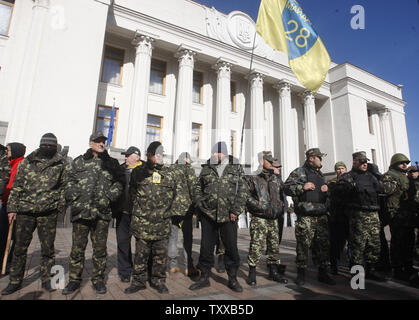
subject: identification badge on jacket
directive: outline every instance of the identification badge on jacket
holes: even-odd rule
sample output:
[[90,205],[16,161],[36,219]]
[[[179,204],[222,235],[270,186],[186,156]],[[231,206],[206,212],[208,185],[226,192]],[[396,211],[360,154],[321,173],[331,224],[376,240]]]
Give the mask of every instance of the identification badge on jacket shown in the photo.
[[152,177],[153,183],[155,183],[160,184],[161,182],[161,175],[159,173],[155,172],[153,172],[153,176]]

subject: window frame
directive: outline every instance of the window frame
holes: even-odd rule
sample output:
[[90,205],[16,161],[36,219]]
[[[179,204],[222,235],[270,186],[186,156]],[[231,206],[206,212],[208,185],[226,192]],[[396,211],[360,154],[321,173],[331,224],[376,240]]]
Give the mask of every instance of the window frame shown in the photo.
[[[107,44],[105,44],[104,47],[102,63],[102,68],[100,82],[107,84],[113,85],[122,86],[123,70],[125,58],[125,49],[111,45]],[[121,62],[120,71],[120,75],[119,84],[108,82],[103,81],[104,69],[105,59],[107,59],[118,62]],[[107,58],[106,55],[106,47],[122,51],[123,52],[122,61],[117,60],[113,58]]]
[[[162,139],[163,123],[163,116],[161,116],[153,114],[147,113],[147,119],[149,115],[150,116],[161,118],[160,119],[160,127],[152,126],[153,125],[148,125],[148,123],[147,123],[146,127],[146,132],[147,131],[147,129],[150,128],[156,129],[160,130],[160,135],[159,139],[160,143],[162,143]],[[146,133],[146,137],[147,136],[147,132]],[[148,120],[146,121],[148,122]]]
[[375,135],[373,122],[372,115],[373,117],[373,112],[371,110],[367,109],[368,124],[369,128],[369,132],[371,135]]
[[[236,113],[237,113],[237,103],[236,105],[237,99],[236,100],[237,92],[237,86],[235,81],[230,81],[230,90],[231,108],[231,112]],[[231,98],[231,94],[234,87],[234,93],[232,97]]]
[[6,34],[1,34],[0,32],[0,36],[10,37],[9,36],[10,28],[12,20],[12,18],[14,10],[15,3],[16,1],[14,3],[10,3],[5,1],[0,0],[0,4],[2,4],[11,7],[11,9],[9,21],[7,29]]
[[236,146],[237,140],[237,131],[235,130],[230,130],[231,132],[231,139],[232,137],[231,142],[231,153],[233,157],[236,157],[236,148],[237,144]]
[[[115,145],[117,134],[118,126],[119,112],[119,108],[115,106],[116,114],[115,112],[114,127],[113,137],[111,145],[113,147],[115,147]],[[96,119],[95,124],[95,133],[98,129],[98,120],[108,120],[108,118],[100,117],[99,116],[99,108],[105,108],[113,110],[111,109],[114,107],[105,105],[98,104],[97,107]],[[110,123],[110,118],[109,121]]]
[[[192,103],[199,104],[203,105],[203,89],[204,77],[204,73],[200,71],[196,70],[193,70],[193,75],[196,73],[199,73],[201,75],[200,86],[200,95],[199,102],[197,102],[193,101],[193,91],[192,94]],[[192,78],[193,82],[192,91],[195,83],[194,76]]]
[[[203,125],[199,123],[195,122],[192,122],[192,129],[193,130],[193,126],[194,124],[199,126],[199,135],[198,152],[198,158],[199,160],[201,156],[201,152],[202,136],[202,129]],[[192,130],[192,137],[193,136],[194,136],[193,132]]]
[[[162,93],[150,92],[150,82],[149,85],[149,93],[165,96],[166,94],[166,86],[167,68],[167,62],[163,60],[157,58],[153,58],[151,59],[150,68],[150,76],[151,78],[151,73],[153,69],[152,66],[153,59],[155,61],[156,61],[160,62],[164,64],[164,71],[163,84]],[[151,79],[150,77],[150,81],[151,83]]]

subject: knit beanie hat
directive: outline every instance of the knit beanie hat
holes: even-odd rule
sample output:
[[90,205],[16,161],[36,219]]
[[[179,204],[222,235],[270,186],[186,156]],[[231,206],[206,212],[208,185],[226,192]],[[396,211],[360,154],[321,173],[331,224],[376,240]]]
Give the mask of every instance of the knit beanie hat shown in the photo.
[[43,135],[40,141],[40,146],[42,145],[46,145],[57,146],[57,140],[56,136],[52,133],[47,133]]

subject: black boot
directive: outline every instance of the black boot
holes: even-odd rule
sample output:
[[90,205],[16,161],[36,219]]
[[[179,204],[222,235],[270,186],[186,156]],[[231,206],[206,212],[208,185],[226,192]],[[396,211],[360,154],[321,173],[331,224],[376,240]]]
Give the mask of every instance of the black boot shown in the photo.
[[75,291],[80,288],[80,283],[75,281],[70,281],[67,285],[62,292],[63,295],[67,295],[73,293]]
[[284,274],[286,270],[286,265],[282,264],[278,264],[280,265],[277,265],[278,269],[278,273],[281,275],[285,275]]
[[200,279],[199,277],[198,281],[193,284],[188,288],[191,290],[196,290],[211,286],[210,285],[209,278],[209,272],[207,271],[202,271],[201,269]]
[[330,277],[327,271],[327,268],[325,267],[320,267],[318,271],[318,281],[329,285],[336,285],[336,282],[331,278]]
[[217,265],[216,269],[218,273],[224,273],[226,271],[225,268],[224,260],[224,256],[225,255],[221,254],[219,256],[218,254]]
[[256,286],[256,267],[249,266],[249,273],[246,283],[251,286]]
[[227,272],[229,280],[228,283],[228,287],[232,290],[236,292],[242,292],[243,290],[243,289],[237,280],[236,276],[237,274],[237,269],[231,269],[227,271]]
[[124,293],[129,294],[131,294],[137,292],[141,290],[145,290],[146,289],[146,285],[143,283],[132,283],[129,287],[124,290]]
[[9,295],[17,291],[21,288],[21,283],[17,284],[12,284],[10,282],[6,288],[2,290],[1,294],[4,295]]
[[379,282],[383,282],[386,281],[385,277],[378,272],[374,267],[367,267],[365,278],[371,280]]
[[278,268],[276,264],[269,264],[269,272],[268,279],[271,280],[281,283],[285,283],[284,284],[288,283],[288,280],[282,277],[278,272]]
[[301,286],[305,284],[305,269],[303,268],[298,268],[297,271],[297,278],[295,283],[299,286]]
[[52,281],[48,280],[43,282],[42,283],[41,287],[45,290],[49,292],[52,292],[56,290],[57,289],[53,289],[51,286],[51,282]]

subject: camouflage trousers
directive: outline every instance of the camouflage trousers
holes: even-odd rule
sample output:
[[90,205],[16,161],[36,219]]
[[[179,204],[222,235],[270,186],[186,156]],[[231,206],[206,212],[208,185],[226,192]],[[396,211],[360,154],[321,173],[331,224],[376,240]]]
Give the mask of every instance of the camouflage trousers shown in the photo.
[[110,220],[108,221],[97,218],[97,219],[91,221],[85,220],[78,220],[73,222],[72,239],[72,247],[69,264],[69,277],[70,281],[81,282],[85,261],[85,251],[88,241],[89,232],[93,250],[92,259],[93,263],[92,278],[91,278],[93,285],[100,280],[104,280],[105,276],[107,257],[107,240]]
[[28,248],[32,240],[33,233],[37,228],[39,240],[41,244],[41,256],[40,271],[42,282],[50,281],[51,275],[50,271],[55,262],[55,257],[54,244],[56,233],[56,228],[58,213],[57,211],[50,211],[45,213],[35,215],[18,213],[16,217],[15,234],[15,247],[12,260],[9,279],[11,284],[18,284],[22,282],[26,265],[27,253]]
[[259,261],[266,243],[267,249],[266,256],[267,254],[267,264],[280,264],[279,253],[279,244],[278,219],[266,219],[258,217],[252,216],[250,224],[250,234],[251,238],[248,256],[248,262],[249,266],[254,267],[258,264]]
[[328,217],[326,214],[321,216],[299,216],[295,226],[295,235],[297,243],[296,252],[297,253],[296,260],[297,268],[307,268],[309,249],[315,250],[316,257],[320,266],[325,267],[329,266],[330,247]]
[[349,224],[350,229],[349,238],[349,245],[351,250],[350,265],[364,265],[363,261],[365,258],[365,264],[368,266],[375,266],[379,260],[381,247],[380,234],[380,222],[378,212],[359,211],[353,210],[351,213]]
[[151,277],[150,282],[155,285],[165,283],[168,254],[168,239],[154,240],[145,240],[140,238],[136,238],[136,248],[134,262],[133,280],[132,284],[145,284],[147,279],[147,266],[150,255],[152,260]]

